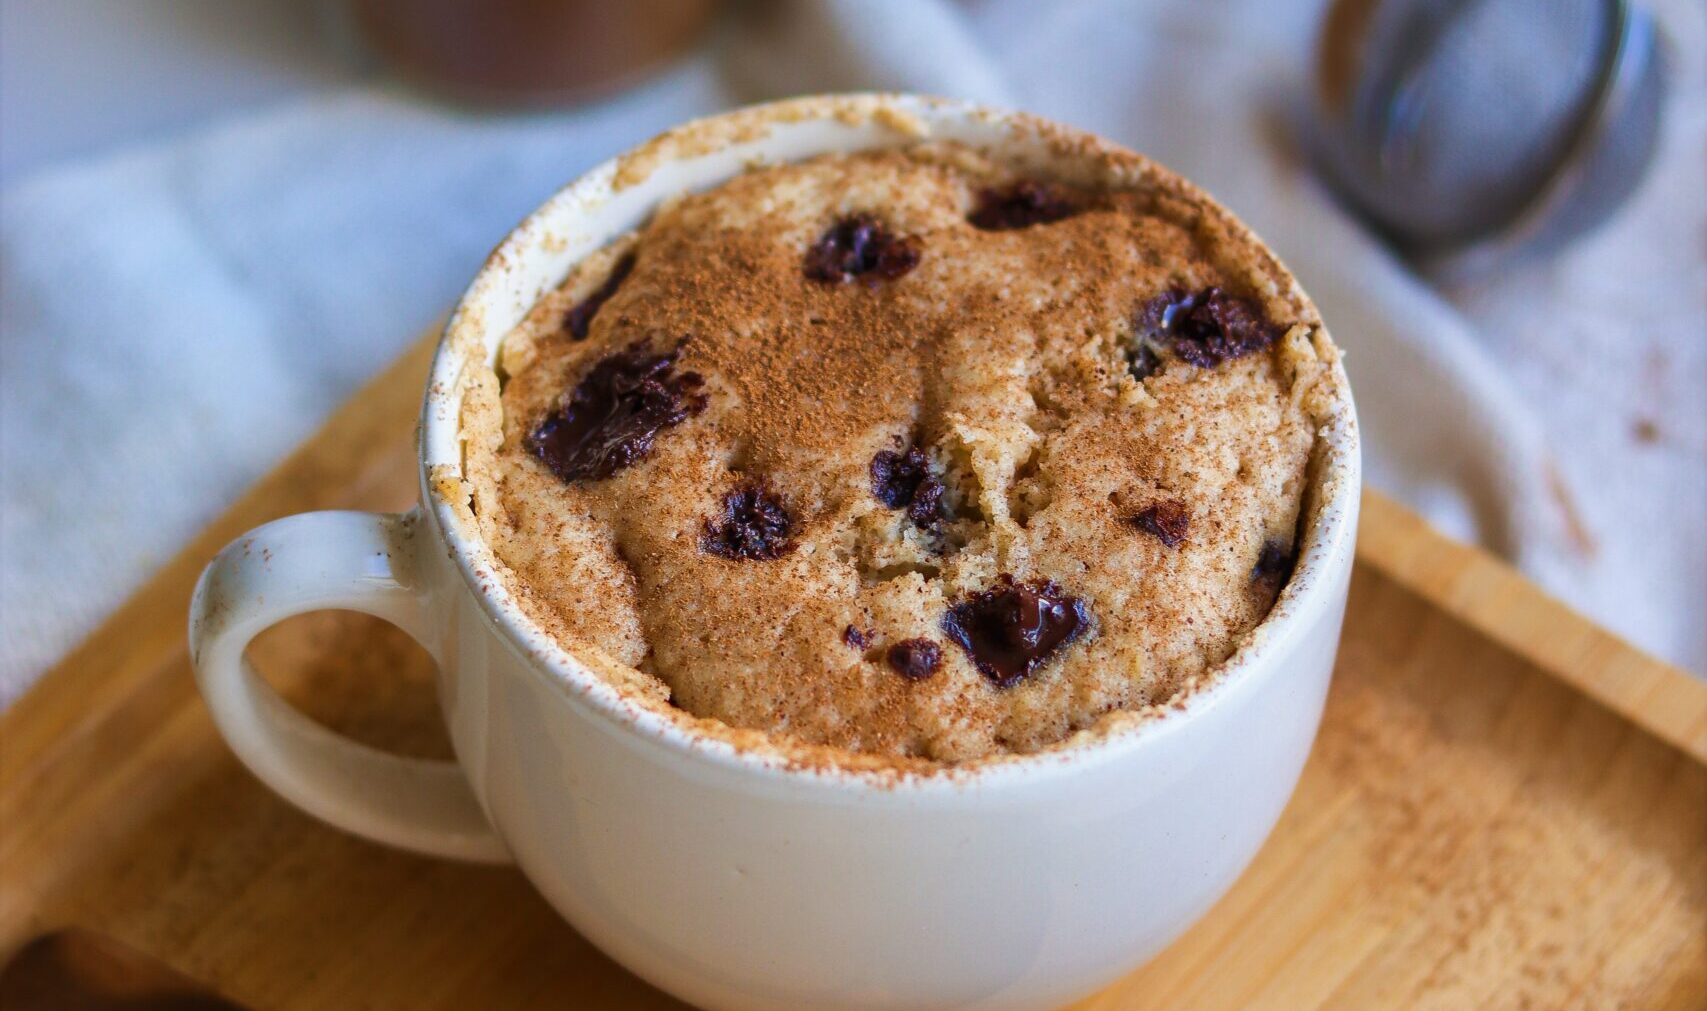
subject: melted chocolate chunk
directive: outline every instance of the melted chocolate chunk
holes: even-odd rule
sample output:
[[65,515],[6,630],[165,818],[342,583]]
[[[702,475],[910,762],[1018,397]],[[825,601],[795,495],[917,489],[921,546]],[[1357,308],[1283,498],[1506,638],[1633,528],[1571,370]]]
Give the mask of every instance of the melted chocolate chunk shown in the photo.
[[794,546],[790,538],[794,524],[781,497],[760,483],[747,483],[728,492],[723,501],[723,515],[706,521],[700,542],[701,550],[729,560],[770,560],[792,551]]
[[1176,355],[1194,366],[1206,368],[1267,348],[1281,335],[1281,329],[1267,322],[1254,303],[1228,294],[1219,287],[1210,287],[1194,294],[1174,288],[1152,299],[1143,309],[1139,322],[1140,330],[1157,338],[1165,339]]
[[862,650],[870,644],[870,633],[859,629],[850,623],[844,629],[841,637],[844,644],[855,650]]
[[880,451],[874,455],[869,468],[873,495],[888,508],[906,507],[912,500],[919,484],[928,475],[927,458],[922,451],[914,446],[903,454],[888,450]]
[[869,469],[874,497],[889,508],[906,508],[909,519],[920,528],[930,528],[945,516],[943,497],[946,487],[930,472],[928,456],[919,447],[912,447],[903,454],[885,450],[874,455]]
[[1176,500],[1164,500],[1149,505],[1128,520],[1130,524],[1158,539],[1169,548],[1176,548],[1185,541],[1189,530],[1189,511],[1183,502]]
[[679,348],[655,355],[643,340],[598,362],[578,383],[565,401],[539,421],[525,439],[528,449],[564,482],[605,479],[648,456],[659,433],[702,411],[706,405],[702,377],[693,372],[674,373]]
[[1140,381],[1156,373],[1161,368],[1161,360],[1147,342],[1140,341],[1135,348],[1128,352],[1127,357],[1128,372],[1136,379]]
[[636,255],[631,251],[618,260],[603,284],[581,302],[569,310],[564,317],[563,325],[574,341],[584,340],[588,335],[593,318],[606,301],[613,296],[635,265]]
[[1271,595],[1277,595],[1290,577],[1297,560],[1296,548],[1292,545],[1270,539],[1265,541],[1251,573],[1252,583]]
[[959,645],[982,674],[998,687],[1009,687],[1029,675],[1059,649],[1075,640],[1090,626],[1091,617],[1085,601],[1068,596],[1052,581],[1017,583],[1005,572],[990,589],[974,594],[948,609],[942,620],[942,629]]
[[978,204],[967,220],[975,227],[987,231],[1013,230],[1062,220],[1080,212],[1082,208],[1067,190],[1049,183],[1027,180],[1018,183],[1008,190],[985,190],[980,193]]
[[897,642],[887,650],[886,659],[891,668],[902,676],[911,680],[925,680],[938,670],[941,662],[941,649],[936,643],[924,638],[914,638]]
[[929,530],[948,515],[943,499],[946,488],[935,476],[927,476],[919,484],[910,503],[907,507],[907,515],[917,528]]
[[803,269],[807,279],[825,283],[838,283],[864,276],[870,282],[898,279],[916,267],[921,257],[920,242],[913,236],[897,236],[887,230],[874,215],[861,214],[836,222],[806,253]]

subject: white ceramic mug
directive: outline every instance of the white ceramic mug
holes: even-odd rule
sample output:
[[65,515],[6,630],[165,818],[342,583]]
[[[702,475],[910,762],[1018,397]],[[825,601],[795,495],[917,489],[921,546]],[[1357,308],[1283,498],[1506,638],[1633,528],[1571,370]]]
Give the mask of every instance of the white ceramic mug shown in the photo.
[[[1274,612],[1217,674],[1168,709],[1140,716],[1088,743],[943,774],[896,779],[831,767],[802,768],[763,748],[737,748],[635,704],[529,621],[493,572],[496,561],[458,505],[462,454],[458,423],[465,365],[490,362],[501,339],[580,257],[641,224],[661,198],[724,181],[750,163],[905,144],[925,135],[989,148],[1041,172],[1070,175],[1095,139],[1025,117],[910,96],[854,96],[782,102],[687,125],[594,170],[552,198],[499,246],[457,307],[434,364],[419,431],[423,507],[404,515],[331,512],[295,516],[260,527],[227,547],[205,572],[192,605],[190,637],[198,680],[219,727],[242,760],[280,794],[332,824],[381,842],[448,857],[514,861],[578,931],[636,974],[683,999],[712,1008],[1051,1007],[1126,974],[1184,930],[1230,886],[1263,842],[1292,791],[1317,729],[1336,649],[1352,563],[1360,480],[1357,428],[1348,396],[1324,430],[1299,563]],[[364,611],[397,623],[432,654],[457,764],[392,757],[334,735],[284,704],[247,666],[242,651],[259,631],[291,615],[327,607]]]

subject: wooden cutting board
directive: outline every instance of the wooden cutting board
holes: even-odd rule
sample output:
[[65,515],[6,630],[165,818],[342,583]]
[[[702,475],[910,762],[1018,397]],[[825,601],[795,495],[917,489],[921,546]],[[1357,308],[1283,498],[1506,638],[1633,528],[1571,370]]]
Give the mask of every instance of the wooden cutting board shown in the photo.
[[[1178,943],[1083,1008],[1707,1008],[1707,685],[1638,652],[1553,601],[1498,561],[1440,537],[1403,509],[1375,493],[1367,497],[1344,643],[1319,742],[1275,834],[1233,891]],[[458,865],[392,852],[321,826],[274,797],[237,764],[216,734],[194,690],[185,649],[186,602],[199,569],[225,541],[261,521],[314,507],[404,508],[414,500],[412,430],[430,345],[413,349],[193,543],[0,720],[0,955],[46,929],[74,924],[104,932],[258,1009],[660,1008],[674,1003],[609,962],[554,915],[515,870]],[[367,617],[327,612],[291,620],[256,642],[256,661],[284,694],[318,719],[370,743],[417,755],[448,756],[425,655],[399,632]]]

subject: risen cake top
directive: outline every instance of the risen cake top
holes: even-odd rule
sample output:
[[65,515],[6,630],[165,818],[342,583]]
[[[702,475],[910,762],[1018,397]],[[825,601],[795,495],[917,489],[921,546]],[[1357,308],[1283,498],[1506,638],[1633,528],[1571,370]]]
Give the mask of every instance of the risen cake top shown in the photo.
[[498,361],[503,393],[471,398],[469,472],[474,511],[523,607],[571,650],[600,650],[608,677],[701,718],[863,753],[953,762],[1053,744],[1110,712],[1160,702],[1225,658],[1267,613],[1290,572],[1316,433],[1335,391],[1334,351],[1311,306],[1266,250],[1180,183],[1101,193],[1018,176],[964,147],[923,143],[905,150],[837,156],[750,171],[717,188],[663,206],[645,227],[587,259],[506,338]]

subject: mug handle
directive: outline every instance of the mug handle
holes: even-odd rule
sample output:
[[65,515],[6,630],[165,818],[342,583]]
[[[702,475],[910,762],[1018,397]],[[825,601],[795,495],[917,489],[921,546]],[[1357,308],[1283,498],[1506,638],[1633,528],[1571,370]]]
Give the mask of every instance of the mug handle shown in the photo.
[[374,615],[400,627],[439,661],[436,632],[416,563],[417,545],[427,540],[418,510],[405,514],[329,511],[300,514],[262,525],[227,545],[204,570],[191,601],[189,634],[191,658],[199,686],[219,730],[248,769],[283,797],[329,824],[372,840],[430,855],[484,862],[508,862],[509,852],[491,828],[457,764],[402,757],[371,748],[330,731],[294,709],[256,675],[243,653],[254,636],[285,618],[314,610],[347,609]]

